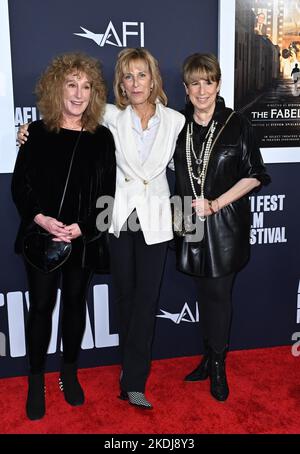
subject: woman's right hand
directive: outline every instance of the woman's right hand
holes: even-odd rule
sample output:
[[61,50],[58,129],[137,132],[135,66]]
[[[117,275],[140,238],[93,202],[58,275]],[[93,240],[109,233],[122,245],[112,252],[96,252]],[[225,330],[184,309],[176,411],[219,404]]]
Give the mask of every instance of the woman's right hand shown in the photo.
[[40,213],[34,217],[34,222],[36,223],[45,230],[54,236],[53,240],[58,241],[60,241],[71,242],[70,235],[69,231],[66,229],[66,225],[54,218],[49,216],[46,216]]
[[24,144],[27,140],[27,136],[29,135],[28,129],[29,125],[29,123],[25,123],[25,124],[19,126],[18,132],[17,135],[17,144],[20,146]]

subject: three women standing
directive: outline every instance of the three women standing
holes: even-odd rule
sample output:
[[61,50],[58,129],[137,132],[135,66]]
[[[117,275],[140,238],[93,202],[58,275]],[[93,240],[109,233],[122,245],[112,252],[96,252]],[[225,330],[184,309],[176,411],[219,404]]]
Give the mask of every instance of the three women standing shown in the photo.
[[114,91],[117,105],[106,105],[104,123],[112,132],[116,145],[117,180],[110,241],[113,281],[120,318],[120,343],[121,353],[120,398],[140,407],[150,409],[153,405],[145,398],[145,389],[151,363],[151,345],[153,336],[156,310],[168,241],[173,238],[171,213],[166,168],[175,150],[176,193],[183,200],[190,197],[197,218],[202,223],[204,235],[202,240],[191,241],[190,236],[184,233],[176,238],[177,269],[194,277],[200,305],[205,354],[199,366],[186,377],[186,381],[200,381],[210,377],[212,395],[219,401],[227,400],[229,391],[225,370],[225,357],[229,337],[231,317],[231,292],[236,273],[244,266],[249,257],[250,212],[247,194],[262,184],[267,184],[269,180],[250,125],[243,116],[225,107],[223,100],[219,97],[221,71],[216,57],[210,54],[194,54],[186,59],[183,69],[184,86],[189,99],[184,116],[166,107],[167,98],[164,92],[157,61],[146,49],[126,49],[119,53],[115,69]]

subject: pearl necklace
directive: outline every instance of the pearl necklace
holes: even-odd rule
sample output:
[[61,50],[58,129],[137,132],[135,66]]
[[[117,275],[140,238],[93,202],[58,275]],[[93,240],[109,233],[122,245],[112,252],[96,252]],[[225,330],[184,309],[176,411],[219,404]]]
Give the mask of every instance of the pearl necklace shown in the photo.
[[[198,159],[195,152],[193,144],[193,124],[192,122],[187,125],[186,142],[186,159],[189,178],[193,194],[196,199],[204,199],[204,187],[209,160],[211,155],[214,132],[215,132],[217,123],[216,121],[212,121],[211,125],[204,139]],[[194,175],[193,171],[192,160],[192,155],[195,160],[197,167],[198,165],[197,171],[198,175]],[[194,179],[200,187],[200,195],[197,194],[194,182]],[[199,215],[200,220],[205,220],[205,217],[200,217]],[[202,169],[200,169],[201,163],[202,165]]]

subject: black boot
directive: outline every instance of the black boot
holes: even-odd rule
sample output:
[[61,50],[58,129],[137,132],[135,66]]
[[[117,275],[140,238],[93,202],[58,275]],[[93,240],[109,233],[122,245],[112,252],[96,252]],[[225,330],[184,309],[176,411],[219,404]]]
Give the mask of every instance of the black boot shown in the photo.
[[225,349],[219,353],[211,349],[211,356],[209,372],[210,378],[210,391],[213,397],[219,401],[224,401],[228,398],[229,390],[226,376],[225,365]]
[[189,382],[193,382],[202,381],[207,379],[209,375],[209,357],[208,355],[204,355],[199,365],[191,373],[186,376],[184,380]]
[[63,391],[65,399],[70,405],[74,406],[78,406],[84,404],[84,393],[82,388],[78,380],[77,373],[77,364],[75,363],[68,364],[63,362],[59,379],[59,384],[61,391]]
[[199,365],[191,373],[186,376],[184,380],[189,382],[193,382],[202,381],[207,379],[209,375],[209,349],[207,341],[204,340],[204,355]]
[[45,390],[44,377],[44,373],[40,373],[36,374],[29,374],[28,379],[28,392],[26,405],[26,409],[27,417],[31,420],[37,420],[42,418],[45,414]]

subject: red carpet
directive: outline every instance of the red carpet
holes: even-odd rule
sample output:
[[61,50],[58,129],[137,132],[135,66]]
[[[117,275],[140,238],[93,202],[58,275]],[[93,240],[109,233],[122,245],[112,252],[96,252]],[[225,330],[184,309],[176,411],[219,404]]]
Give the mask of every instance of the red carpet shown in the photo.
[[26,417],[24,409],[27,383],[25,377],[6,379],[0,379],[0,407],[1,415],[0,434],[75,434],[102,434],[229,434],[300,434],[300,357],[292,357],[290,346],[273,348],[230,352],[227,359],[227,366],[230,395],[225,403],[216,402],[209,394],[209,381],[194,383],[184,383],[182,379],[198,362],[199,358],[193,357],[154,361],[148,385],[147,396],[154,406],[152,411],[139,410],[117,399],[119,370],[118,366],[102,367],[80,370],[79,376],[86,393],[86,403],[81,407],[71,407],[65,401],[58,387],[58,373],[46,374],[47,391],[46,395],[47,413],[43,420],[31,422]]

